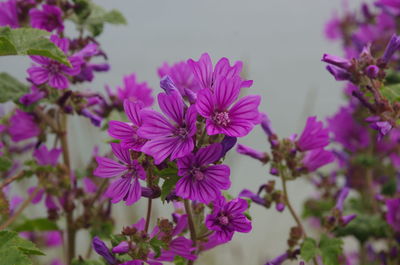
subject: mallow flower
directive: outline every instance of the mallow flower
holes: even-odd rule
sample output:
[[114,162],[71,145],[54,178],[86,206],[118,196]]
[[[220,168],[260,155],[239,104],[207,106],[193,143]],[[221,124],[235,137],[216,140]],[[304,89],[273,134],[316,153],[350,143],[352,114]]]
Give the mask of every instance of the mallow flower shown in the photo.
[[149,140],[142,147],[141,151],[153,157],[155,161],[155,164],[159,164],[169,157],[172,160],[183,157],[190,153],[194,147],[194,141],[193,137],[196,133],[196,121],[197,113],[194,105],[188,108],[187,109],[181,96],[177,91],[174,91],[169,94],[163,93],[158,94],[158,102],[161,110],[167,117],[153,110],[141,110],[142,125],[137,131],[139,136]]
[[237,99],[240,93],[241,79],[236,76],[229,79],[222,77],[216,80],[213,92],[209,89],[203,89],[198,93],[197,98],[196,106],[198,113],[206,119],[206,127],[208,135],[223,134],[234,137],[241,137],[245,136],[253,129],[254,125],[260,122],[260,114],[258,109],[261,99],[261,97],[257,95],[249,95],[242,98],[233,104]]
[[30,10],[29,14],[31,26],[34,28],[42,29],[51,32],[56,29],[59,32],[63,31],[64,28],[62,16],[63,14],[61,9],[57,6],[44,4],[41,10],[35,8]]
[[21,110],[17,109],[13,116],[10,119],[10,124],[8,130],[12,140],[15,142],[19,142],[20,141],[38,136],[40,133],[40,129],[35,122],[33,115],[32,115]]
[[195,154],[191,153],[182,158],[178,159],[178,175],[183,177],[177,182],[175,191],[177,195],[183,198],[198,201],[207,204],[221,196],[221,190],[225,190],[229,188],[231,184],[229,179],[230,171],[229,167],[225,165],[212,165],[219,160],[222,149],[221,144],[217,143],[199,149]]
[[140,199],[141,195],[141,186],[139,182],[139,178],[143,180],[147,177],[144,169],[137,160],[132,160],[129,150],[124,148],[119,144],[115,143],[111,143],[111,147],[114,154],[120,162],[115,161],[109,158],[103,157],[95,157],[98,165],[94,172],[94,175],[103,178],[110,178],[118,176],[118,178],[113,182],[111,184],[106,191],[105,195],[110,198],[112,203],[117,203],[122,200],[126,202],[126,205],[131,205]]
[[214,206],[213,212],[206,217],[206,223],[207,228],[215,232],[217,240],[225,242],[229,241],[232,239],[234,232],[247,233],[251,231],[252,227],[251,222],[244,214],[248,207],[248,204],[246,200],[239,198],[234,199],[228,202],[226,202],[225,198],[222,196],[215,201]]
[[315,116],[308,118],[304,129],[300,137],[296,143],[297,148],[301,151],[306,151],[319,148],[323,148],[329,144],[329,129],[323,127],[323,123],[317,120]]

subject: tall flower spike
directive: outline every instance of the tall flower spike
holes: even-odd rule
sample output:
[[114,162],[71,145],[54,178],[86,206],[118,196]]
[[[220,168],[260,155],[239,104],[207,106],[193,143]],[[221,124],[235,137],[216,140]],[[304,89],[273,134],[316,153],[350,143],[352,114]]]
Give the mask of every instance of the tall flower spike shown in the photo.
[[300,151],[305,151],[319,148],[323,148],[329,144],[329,129],[323,128],[323,124],[321,121],[317,121],[315,116],[308,118],[304,129],[299,139],[296,143],[297,146]]
[[207,204],[214,200],[221,195],[221,190],[225,190],[229,188],[231,184],[229,179],[230,171],[229,167],[225,165],[209,165],[221,159],[222,146],[218,143],[203,148],[199,149],[196,154],[190,154],[178,160],[178,175],[183,177],[177,182],[175,191],[177,195],[185,199],[196,200],[201,202]]
[[158,96],[158,102],[161,110],[168,118],[153,110],[142,110],[141,115],[143,123],[138,131],[138,135],[143,138],[150,140],[145,143],[141,150],[143,152],[153,157],[157,165],[169,157],[172,160],[183,157],[191,152],[194,147],[194,142],[193,137],[196,132],[196,120],[197,114],[195,106],[191,106],[185,111],[185,105],[180,94],[176,90],[170,93],[172,94],[160,93]]
[[131,205],[140,199],[141,195],[141,186],[139,182],[139,178],[143,180],[147,177],[144,168],[139,164],[137,160],[132,160],[128,149],[124,149],[120,144],[111,143],[111,145],[114,155],[118,158],[121,163],[119,163],[109,158],[103,157],[95,157],[98,165],[93,174],[102,178],[109,178],[119,176],[108,188],[106,192],[106,196],[112,198],[111,203],[117,203],[122,200],[126,201],[126,205]]
[[[241,61],[237,61],[234,66],[230,66],[230,61],[226,58],[221,58],[217,63],[213,70],[213,65],[210,57],[208,53],[204,53],[197,62],[191,59],[187,61],[188,65],[192,68],[193,73],[201,88],[204,89],[209,89],[213,90],[217,79],[224,77],[230,79],[236,77],[240,78],[240,74],[242,70],[243,64]],[[244,81],[240,81],[240,87],[249,87],[253,84],[251,80]]]
[[241,81],[239,77],[236,77],[231,79],[223,78],[218,79],[214,87],[214,93],[209,89],[203,89],[198,94],[196,105],[199,114],[206,118],[206,127],[208,135],[223,134],[234,137],[241,137],[245,136],[253,129],[254,125],[260,123],[260,115],[258,111],[258,107],[262,98],[257,95],[251,95],[243,97],[239,100],[231,107],[234,101],[238,98],[240,90],[240,85]]
[[231,240],[235,231],[243,233],[247,233],[251,231],[252,227],[251,223],[243,213],[247,210],[248,204],[246,200],[239,198],[226,202],[225,198],[221,196],[220,198],[215,201],[214,206],[213,212],[206,217],[206,224],[207,228],[215,232],[217,239],[223,242],[226,242]]
[[125,113],[129,119],[131,123],[127,123],[119,121],[109,121],[109,127],[108,132],[111,137],[121,140],[121,143],[124,148],[129,148],[136,151],[140,151],[143,146],[147,140],[140,137],[137,132],[138,128],[142,125],[142,120],[140,114],[142,107],[142,103],[135,103],[125,99],[124,103],[124,107]]

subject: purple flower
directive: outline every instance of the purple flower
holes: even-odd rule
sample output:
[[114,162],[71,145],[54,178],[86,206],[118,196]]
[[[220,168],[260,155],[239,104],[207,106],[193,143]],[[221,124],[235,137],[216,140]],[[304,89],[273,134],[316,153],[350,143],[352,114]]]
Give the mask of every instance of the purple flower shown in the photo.
[[221,157],[224,157],[228,151],[232,149],[235,145],[237,142],[237,137],[225,136],[221,142],[222,148]]
[[250,198],[253,202],[263,206],[265,205],[265,200],[262,198],[257,194],[247,189],[245,189],[240,192],[239,197],[241,197]]
[[144,168],[139,164],[137,160],[132,160],[129,150],[124,148],[119,144],[111,143],[112,150],[115,156],[119,159],[120,163],[117,162],[109,158],[103,157],[95,157],[98,165],[93,174],[102,178],[109,178],[117,176],[121,176],[110,185],[105,193],[107,197],[112,198],[111,203],[117,203],[122,200],[126,201],[126,205],[131,205],[140,199],[141,195],[141,186],[139,182],[139,178],[143,180],[147,177]]
[[367,129],[358,123],[353,118],[352,114],[353,110],[348,107],[342,107],[334,116],[327,119],[328,123],[328,127],[330,131],[334,134],[334,140],[343,145],[347,149],[353,152],[359,149],[366,148],[369,144],[369,134]]
[[137,131],[139,136],[150,140],[144,144],[141,151],[153,157],[156,164],[159,164],[170,156],[170,160],[183,157],[190,153],[194,147],[194,141],[193,137],[196,132],[196,121],[197,113],[194,104],[185,111],[185,105],[180,94],[176,91],[170,94],[162,93],[158,94],[158,102],[161,110],[168,118],[153,110],[142,110],[141,117],[143,122],[141,127]]
[[393,56],[396,51],[400,48],[400,36],[395,36],[397,35],[393,34],[385,50],[384,54],[381,59],[384,63],[388,63]]
[[61,153],[61,149],[54,149],[48,150],[46,146],[47,145],[41,145],[40,147],[33,152],[33,155],[37,161],[38,164],[43,166],[48,165],[52,166],[56,166],[57,164],[58,159]]
[[117,253],[121,254],[122,253],[126,253],[130,250],[130,246],[128,242],[124,241],[120,242],[117,246],[113,247],[112,251],[113,253]]
[[197,93],[200,88],[198,83],[193,74],[191,67],[185,62],[179,62],[170,66],[165,62],[158,70],[158,74],[160,78],[164,78],[167,74],[168,75],[180,93],[184,97],[190,97],[190,92]]
[[125,76],[123,81],[125,86],[121,87],[117,87],[117,95],[119,99],[119,100],[123,101],[126,99],[132,102],[141,102],[145,108],[146,107],[150,106],[153,104],[154,100],[151,94],[152,94],[152,90],[145,82],[141,83],[137,83],[136,76],[133,72],[131,75],[129,75]]
[[339,211],[343,211],[343,208],[344,202],[348,195],[350,190],[348,187],[343,187],[345,188],[342,188],[338,196],[336,204],[336,207]]
[[270,137],[274,135],[275,135],[274,129],[273,131],[271,124],[271,121],[267,115],[268,114],[262,113],[261,114],[261,126],[265,133]]
[[56,247],[62,245],[63,241],[63,239],[61,231],[54,230],[56,231],[47,231],[45,234],[45,245],[49,247]]
[[219,161],[222,147],[219,143],[213,144],[198,150],[196,154],[190,154],[182,158],[178,159],[178,175],[183,177],[177,182],[175,190],[177,195],[183,198],[198,201],[207,204],[219,197],[221,194],[221,190],[225,190],[229,188],[231,184],[229,179],[230,171],[229,167],[225,165],[208,165]]
[[92,242],[93,248],[96,252],[97,253],[103,257],[108,263],[109,264],[113,265],[118,264],[118,262],[114,256],[104,243],[99,237],[95,236]]
[[[32,60],[41,66],[34,65],[27,70],[30,78],[34,84],[39,85],[46,83],[55,88],[60,89],[64,89],[68,88],[69,82],[67,76],[72,76],[77,75],[80,71],[80,66],[82,63],[81,57],[76,56],[72,56],[68,58],[72,66],[73,67],[69,67],[57,61],[41,56],[30,56]],[[67,39],[60,38],[56,35],[52,35],[50,40],[62,49],[66,53],[69,48],[69,43]]]
[[20,103],[26,106],[28,106],[36,102],[44,97],[45,97],[46,94],[37,87],[34,85],[32,85],[30,89],[32,93],[28,93],[22,96],[19,100]]
[[324,29],[325,35],[327,39],[334,40],[340,38],[342,35],[341,26],[341,22],[336,13],[334,13],[332,17],[326,24]]
[[329,65],[325,67],[327,68],[326,69],[334,76],[335,80],[339,81],[343,81],[350,80],[351,78],[351,74],[347,71],[340,68],[333,66]]
[[241,81],[240,74],[242,70],[243,64],[241,61],[237,61],[234,66],[230,66],[230,61],[226,58],[221,58],[217,63],[213,70],[213,65],[210,57],[208,53],[204,53],[197,62],[191,59],[188,60],[187,63],[192,69],[192,71],[198,83],[202,89],[207,89],[214,90],[217,79],[224,77],[227,79],[239,78],[240,80],[239,85],[239,89],[242,87],[249,87],[253,84],[251,80]]
[[10,133],[11,138],[14,142],[18,142],[27,139],[38,136],[40,134],[40,130],[36,123],[35,124],[34,118],[32,115],[18,109],[17,109],[13,116],[10,119],[10,125],[8,129],[9,135]]
[[280,255],[273,259],[267,262],[265,265],[280,265],[285,261],[289,259],[289,255],[286,251],[285,253]]
[[334,156],[332,152],[328,151],[325,150],[321,148],[322,149],[316,149],[306,152],[304,158],[301,160],[306,169],[311,172],[325,165],[334,161]]
[[250,147],[240,144],[238,144],[237,147],[237,152],[243,155],[245,155],[258,160],[264,163],[266,162],[267,158],[266,154],[263,152],[258,151]]
[[345,226],[348,224],[357,217],[357,214],[350,214],[352,215],[347,215],[342,217],[341,220],[342,225]]
[[44,4],[42,7],[44,7],[42,11],[38,9],[34,8],[29,11],[29,15],[31,24],[32,27],[42,29],[51,32],[56,29],[59,32],[63,31],[64,27],[62,17],[62,12],[60,8],[56,6]]
[[0,2],[0,26],[9,26],[12,28],[18,28],[19,26],[18,15],[17,8],[17,4],[15,0],[11,0],[4,2]]
[[380,118],[375,116],[373,116],[366,119],[367,122],[370,122],[370,127],[378,132],[377,140],[380,141],[381,141],[384,136],[389,133],[392,128],[392,125],[387,121],[380,121]]
[[347,70],[351,67],[351,63],[350,60],[337,56],[328,54],[324,54],[322,60],[320,61],[322,61],[340,68]]
[[251,223],[243,213],[248,209],[248,203],[243,199],[239,198],[226,202],[224,197],[220,197],[214,204],[213,212],[206,217],[206,224],[207,228],[215,232],[217,239],[224,242],[231,240],[235,231],[245,233],[251,232],[252,227]]
[[315,116],[308,118],[304,129],[299,139],[296,143],[297,146],[300,151],[306,151],[326,147],[329,143],[329,129],[323,128],[323,124],[321,121],[317,121]]
[[365,73],[369,78],[373,79],[377,78],[380,70],[378,66],[374,65],[370,65],[365,69]]
[[388,223],[395,231],[400,232],[400,198],[397,198],[393,199],[387,199],[386,201],[387,211],[386,216],[386,220]]
[[102,119],[103,118],[99,116],[88,109],[88,108],[84,108],[78,113],[85,117],[89,118],[91,122],[94,126],[99,127],[101,126]]
[[196,105],[198,113],[206,119],[206,127],[208,135],[223,134],[234,137],[242,137],[247,135],[260,120],[260,115],[258,111],[258,107],[261,99],[259,95],[252,95],[246,96],[237,101],[232,107],[230,107],[239,96],[241,79],[237,77],[230,79],[223,78],[216,80],[213,93],[210,89],[203,89],[198,94]]

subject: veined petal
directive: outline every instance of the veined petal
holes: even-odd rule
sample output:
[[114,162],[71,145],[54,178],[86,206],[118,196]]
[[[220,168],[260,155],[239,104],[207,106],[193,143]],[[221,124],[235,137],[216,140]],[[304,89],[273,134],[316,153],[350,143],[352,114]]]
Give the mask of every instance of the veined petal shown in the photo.
[[139,102],[133,102],[128,100],[124,100],[124,110],[126,114],[130,120],[133,124],[139,127],[141,126],[142,122],[141,115],[140,117],[139,113],[142,108],[143,104]]
[[131,160],[130,153],[128,149],[122,147],[121,144],[117,143],[110,143],[111,147],[114,154],[119,160],[129,165],[131,164]]
[[229,111],[229,115],[232,120],[244,120],[249,121],[255,124],[259,123],[259,114],[258,107],[260,103],[261,99],[261,97],[257,95],[250,95],[242,98],[237,102],[235,104]]
[[197,96],[196,107],[199,114],[204,117],[208,118],[212,116],[214,111],[215,106],[214,99],[212,92],[208,89],[203,89],[198,92]]
[[246,200],[240,198],[236,198],[236,199],[230,201],[224,206],[224,210],[233,214],[241,214],[247,210],[248,206],[248,204]]
[[171,119],[177,124],[182,125],[184,117],[184,105],[183,100],[181,96],[177,91],[174,91],[169,94],[163,93],[158,94],[158,101],[160,108],[164,114],[168,116]]
[[214,87],[215,98],[217,110],[221,111],[225,110],[238,98],[240,91],[241,80],[240,77],[236,76],[236,77],[229,79],[225,78],[225,77],[217,79],[215,84]]
[[108,133],[111,137],[122,140],[125,139],[129,139],[133,138],[133,134],[137,133],[133,130],[132,126],[124,122],[112,120],[109,123]]
[[126,166],[122,165],[115,161],[111,159],[104,157],[96,157],[96,160],[98,164],[98,166],[95,170],[93,174],[99,177],[105,178],[109,178],[121,175],[122,174],[127,170]]
[[138,178],[135,177],[133,183],[130,185],[129,192],[127,195],[126,200],[126,205],[131,205],[139,200],[141,196],[141,186],[139,182]]
[[242,70],[243,64],[241,61],[237,61],[232,68],[228,59],[224,57],[219,60],[215,66],[215,68],[213,74],[213,80],[216,80],[219,76],[223,76],[229,79],[236,77],[240,77],[240,74]]
[[230,175],[230,169],[228,166],[224,165],[212,165],[205,169],[204,172],[205,177],[205,181],[211,185],[213,185],[219,189],[226,190],[230,188],[231,184],[229,177]]
[[144,153],[153,157],[155,161],[155,164],[159,164],[167,158],[175,149],[177,144],[178,138],[174,138],[170,137],[171,138],[164,138],[152,140],[147,142],[141,149]]
[[183,157],[190,153],[193,150],[194,146],[194,141],[192,137],[187,137],[186,139],[182,139],[178,138],[177,139],[174,146],[173,150],[171,154],[170,160],[175,160],[175,159]]
[[143,123],[141,127],[138,130],[138,135],[143,138],[150,139],[154,139],[162,137],[170,136],[175,129],[161,114],[153,110],[142,110],[141,115]]
[[235,231],[246,233],[250,232],[252,229],[252,225],[250,221],[243,215],[239,216],[237,216],[231,220],[231,223],[234,227]]
[[185,120],[186,127],[188,132],[188,136],[190,137],[195,135],[196,134],[197,126],[196,128],[197,114],[197,110],[195,105],[193,105],[189,107],[186,113]]
[[215,143],[203,148],[200,148],[195,155],[196,163],[198,166],[205,165],[216,162],[220,158],[222,150],[222,148],[221,144],[217,143]]
[[49,72],[46,68],[35,66],[31,67],[27,70],[27,71],[32,82],[36,84],[37,85],[39,85],[47,82],[49,78]]
[[203,89],[204,88],[211,89],[212,77],[213,68],[210,56],[206,53],[203,53],[200,58],[199,61],[195,62],[194,60],[190,59],[187,61],[188,64],[191,68],[195,77]]
[[60,89],[64,89],[68,88],[69,84],[69,82],[67,78],[64,75],[57,73],[53,74],[50,74],[49,77],[49,85],[55,88]]
[[192,168],[192,164],[194,160],[194,155],[191,153],[177,160],[178,170],[178,174],[179,176],[183,176],[187,174]]
[[123,178],[121,177],[113,182],[108,188],[105,193],[107,197],[112,198],[111,202],[113,203],[117,203],[125,198],[129,192],[130,185],[130,181],[129,177],[125,177]]

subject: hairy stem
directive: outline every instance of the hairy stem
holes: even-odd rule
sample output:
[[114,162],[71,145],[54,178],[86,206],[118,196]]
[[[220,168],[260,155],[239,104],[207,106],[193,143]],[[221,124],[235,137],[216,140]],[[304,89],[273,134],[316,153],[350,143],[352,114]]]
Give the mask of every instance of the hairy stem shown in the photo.
[[2,189],[14,181],[18,179],[24,175],[25,171],[21,171],[21,172],[16,175],[15,175],[4,180],[0,185],[0,190]]
[[146,234],[148,232],[150,221],[151,216],[152,204],[152,198],[148,198],[147,211],[146,217],[145,230]]
[[[193,246],[196,247],[197,245],[197,237],[194,223],[193,218],[191,206],[189,201],[185,199],[184,202],[185,210],[187,214],[188,218],[188,223],[190,234],[191,239],[193,243]],[[188,265],[193,265],[194,263],[194,261],[193,260],[189,260],[188,263]]]
[[6,228],[16,220],[16,219],[25,209],[31,202],[35,196],[36,196],[40,189],[40,187],[36,187],[36,188],[30,195],[22,204],[18,210],[14,213],[14,215],[9,218],[5,223],[0,226],[0,231],[5,229]]

